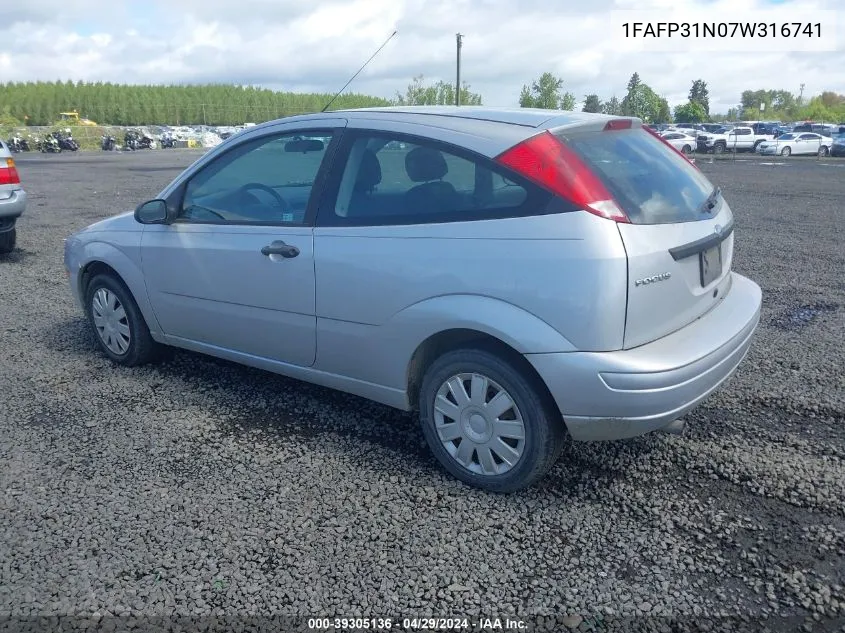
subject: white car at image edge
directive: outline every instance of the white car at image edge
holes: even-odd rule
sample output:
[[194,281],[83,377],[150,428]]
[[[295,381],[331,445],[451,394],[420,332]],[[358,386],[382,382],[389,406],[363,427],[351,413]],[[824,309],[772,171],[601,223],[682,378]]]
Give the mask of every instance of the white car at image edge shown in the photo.
[[757,151],[762,155],[780,155],[784,156],[797,155],[816,155],[825,156],[829,155],[833,141],[830,137],[826,137],[816,133],[789,133],[779,136],[776,140],[762,142],[758,146]]
[[26,205],[26,194],[22,187],[20,177],[14,160],[10,151],[4,142],[0,140],[0,254],[11,252],[15,248],[16,238],[16,221],[24,212]]

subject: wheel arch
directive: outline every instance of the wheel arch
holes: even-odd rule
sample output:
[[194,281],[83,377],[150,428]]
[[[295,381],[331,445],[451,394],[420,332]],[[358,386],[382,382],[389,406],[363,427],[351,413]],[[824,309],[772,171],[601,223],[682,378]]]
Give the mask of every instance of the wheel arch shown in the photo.
[[469,328],[451,328],[433,334],[419,344],[412,355],[408,365],[406,380],[406,393],[411,410],[419,410],[419,402],[420,392],[425,374],[434,362],[445,353],[457,349],[478,349],[492,353],[510,364],[528,378],[538,391],[539,395],[559,413],[559,410],[551,393],[545,382],[537,371],[518,350],[502,340],[486,332]]
[[127,290],[137,305],[151,333],[155,334],[161,331],[146,292],[146,287],[141,270],[132,260],[121,251],[113,246],[102,242],[94,242],[86,245],[80,262],[76,281],[78,294],[84,307],[85,295],[89,283],[98,274],[109,274],[118,280]]

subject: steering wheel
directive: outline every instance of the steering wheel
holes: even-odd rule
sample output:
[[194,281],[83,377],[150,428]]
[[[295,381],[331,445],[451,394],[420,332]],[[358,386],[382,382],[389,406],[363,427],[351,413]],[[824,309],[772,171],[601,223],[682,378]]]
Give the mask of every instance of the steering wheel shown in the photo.
[[285,199],[281,197],[279,193],[270,187],[261,183],[248,183],[240,187],[238,191],[239,193],[246,192],[251,189],[257,189],[268,193],[277,202],[283,213],[287,213],[291,211],[290,204]]

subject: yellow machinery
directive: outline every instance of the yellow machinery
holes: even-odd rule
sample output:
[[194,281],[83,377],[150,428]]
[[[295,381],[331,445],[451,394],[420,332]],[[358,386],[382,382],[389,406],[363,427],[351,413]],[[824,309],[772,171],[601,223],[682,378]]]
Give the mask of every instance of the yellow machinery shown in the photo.
[[60,118],[59,120],[59,124],[70,125],[95,126],[98,124],[90,119],[80,118],[79,114],[76,110],[68,112],[63,112],[59,113]]

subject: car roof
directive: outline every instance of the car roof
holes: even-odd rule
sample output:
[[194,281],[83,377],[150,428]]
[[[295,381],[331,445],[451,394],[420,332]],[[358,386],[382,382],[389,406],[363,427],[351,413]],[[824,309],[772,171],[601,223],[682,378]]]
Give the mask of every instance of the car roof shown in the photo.
[[[462,124],[471,125],[473,121],[481,121],[539,129],[571,127],[619,118],[618,116],[593,113],[529,108],[497,108],[481,106],[387,106],[379,107],[338,110],[298,115],[262,124],[266,126],[283,121],[315,120],[336,118],[340,115],[351,120],[356,119],[363,119],[391,121],[401,120],[425,125],[436,117],[439,126],[447,125],[459,129]],[[633,119],[641,124],[640,120],[633,117],[624,117]]]
[[[419,126],[424,133],[448,142],[457,142],[467,149],[492,157],[543,130],[558,130],[572,128],[602,130],[609,120],[621,118],[611,115],[555,110],[524,108],[494,108],[482,106],[386,106],[388,107],[348,109],[298,115],[272,121],[250,128],[249,135],[260,134],[267,128],[284,123],[301,123],[314,124],[340,118],[346,119],[351,127],[379,129],[383,127],[388,130],[397,124]],[[632,121],[632,127],[641,127],[642,121],[635,117],[623,117]]]

